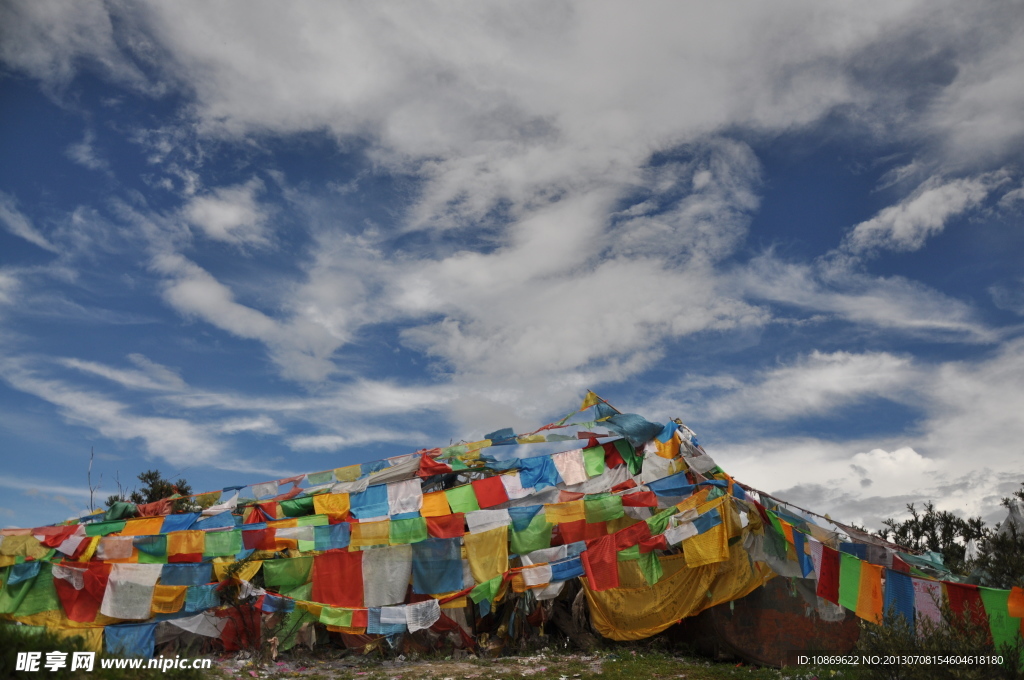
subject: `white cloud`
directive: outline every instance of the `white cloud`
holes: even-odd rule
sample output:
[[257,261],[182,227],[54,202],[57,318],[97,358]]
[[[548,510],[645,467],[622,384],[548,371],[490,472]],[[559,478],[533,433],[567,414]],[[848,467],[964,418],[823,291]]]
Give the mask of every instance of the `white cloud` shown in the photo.
[[129,407],[98,392],[79,389],[58,380],[41,378],[17,360],[8,358],[0,366],[0,376],[16,389],[28,393],[53,404],[68,422],[92,428],[107,437],[117,440],[130,440],[141,439],[147,451],[153,456],[178,464],[201,464],[230,466],[223,453],[221,444],[200,426],[181,418],[135,415]]
[[899,251],[911,251],[920,249],[929,237],[943,230],[948,220],[980,204],[994,187],[1006,178],[1001,172],[978,177],[944,181],[932,179],[920,186],[915,192],[897,204],[884,209],[871,219],[856,225],[847,237],[844,245],[848,250],[857,253],[883,248]]
[[839,409],[870,398],[890,398],[901,402],[919,386],[920,378],[917,369],[909,358],[882,352],[862,354],[843,352],[824,353],[815,351],[791,364],[763,372],[749,384],[709,403],[707,407],[708,416],[714,420],[743,419],[783,420],[832,413]]
[[91,130],[87,130],[82,140],[69,146],[66,151],[69,158],[75,162],[91,170],[108,170],[109,166],[108,162],[98,154],[94,145],[95,139],[95,134]]
[[812,264],[785,262],[768,252],[753,259],[747,268],[736,273],[736,283],[750,298],[771,301],[805,310],[828,314],[860,326],[898,332],[940,341],[975,342],[992,342],[998,340],[998,334],[984,325],[970,305],[902,276],[873,277],[857,269],[854,263],[825,258]]
[[130,389],[164,391],[182,391],[185,387],[185,383],[177,373],[167,367],[154,363],[142,355],[134,354],[127,357],[142,370],[132,370],[118,369],[95,362],[69,358],[56,359],[57,363],[67,367],[108,379]]
[[182,210],[184,217],[192,224],[198,227],[209,239],[240,245],[267,246],[269,242],[266,223],[268,218],[268,209],[257,202],[257,196],[265,186],[257,177],[248,182],[235,186],[218,188],[209,193],[192,196]]
[[0,190],[0,221],[9,232],[43,249],[57,253],[58,249],[47,239],[17,207],[17,203],[14,197]]
[[13,302],[21,284],[20,280],[16,275],[4,270],[0,270],[0,304],[8,305]]
[[[67,85],[82,66],[97,67],[107,76],[148,92],[159,92],[147,80],[133,62],[122,50],[123,44],[116,36],[109,5],[101,0],[84,0],[69,5],[59,0],[34,0],[30,2],[13,2],[0,4],[0,60],[17,70],[37,78],[50,90],[59,90]],[[140,33],[129,44],[141,55],[153,46]],[[122,30],[131,28],[130,23],[121,25]]]

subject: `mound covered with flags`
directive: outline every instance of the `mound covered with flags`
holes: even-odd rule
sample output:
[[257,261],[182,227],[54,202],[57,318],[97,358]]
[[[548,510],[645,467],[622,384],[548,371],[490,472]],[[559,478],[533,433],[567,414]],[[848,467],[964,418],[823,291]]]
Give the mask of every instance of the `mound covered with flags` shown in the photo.
[[[785,503],[736,480],[714,463],[690,429],[677,421],[663,424],[619,412],[590,392],[578,411],[528,434],[499,430],[478,441],[242,487],[143,504],[114,503],[107,511],[59,525],[0,531],[0,617],[23,625],[44,626],[61,635],[83,637],[92,649],[145,657],[186,644],[229,651],[269,644],[279,651],[332,634],[348,646],[386,645],[393,648],[474,647],[482,640],[523,639],[542,631],[560,602],[586,603],[592,630],[615,641],[647,638],[707,609],[745,597],[778,575],[810,586],[815,617],[833,621],[849,613],[876,623],[890,610],[912,622],[923,617],[938,621],[940,604],[985,618],[996,644],[1014,640],[1020,631],[1024,592],[978,588],[947,572],[934,554],[916,555],[862,532]],[[529,447],[563,450],[532,455]]]

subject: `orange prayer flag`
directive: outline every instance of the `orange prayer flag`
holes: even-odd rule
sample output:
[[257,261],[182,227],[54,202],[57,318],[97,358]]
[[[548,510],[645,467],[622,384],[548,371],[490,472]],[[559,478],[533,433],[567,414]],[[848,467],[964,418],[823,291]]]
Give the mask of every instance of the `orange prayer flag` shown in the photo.
[[119,534],[123,536],[133,536],[156,535],[161,533],[161,528],[164,521],[164,516],[151,517],[131,519],[127,520],[124,528]]
[[1013,587],[1008,598],[1008,612],[1010,617],[1015,618],[1020,618],[1024,619],[1024,589],[1017,587]]
[[444,491],[438,491],[424,494],[420,514],[424,517],[438,517],[451,514],[451,510]]
[[878,624],[882,622],[883,613],[882,574],[885,567],[862,562],[860,576],[857,603],[855,612],[858,617],[873,623]]

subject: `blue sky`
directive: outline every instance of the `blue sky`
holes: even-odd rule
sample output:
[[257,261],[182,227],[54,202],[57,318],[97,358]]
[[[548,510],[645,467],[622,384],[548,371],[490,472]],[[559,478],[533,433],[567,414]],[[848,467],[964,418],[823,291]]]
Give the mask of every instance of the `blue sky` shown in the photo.
[[742,481],[832,516],[874,527],[909,503],[932,499],[942,508],[999,519],[998,501],[1024,481],[1024,167],[1024,25],[1013,2],[900,2],[863,6],[795,2],[710,5],[667,3],[138,3],[25,1],[0,5],[0,507],[0,525],[32,526],[76,515],[87,505],[86,470],[92,448],[102,498],[149,467],[188,478],[198,490],[262,481],[479,437],[503,426],[529,431],[572,410],[589,387],[623,410],[686,421],[720,464]]

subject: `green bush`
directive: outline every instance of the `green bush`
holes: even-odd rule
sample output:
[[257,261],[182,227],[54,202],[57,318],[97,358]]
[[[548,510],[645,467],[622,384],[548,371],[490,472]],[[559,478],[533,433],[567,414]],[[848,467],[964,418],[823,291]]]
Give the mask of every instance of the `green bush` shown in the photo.
[[955,614],[945,605],[942,609],[942,620],[938,624],[926,619],[918,620],[916,630],[902,617],[890,611],[884,625],[862,623],[862,629],[855,653],[861,656],[895,657],[906,656],[938,657],[945,656],[1002,656],[1004,663],[979,665],[923,663],[901,665],[881,664],[860,667],[860,677],[875,680],[941,680],[945,679],[980,680],[1024,680],[1024,645],[1018,635],[1016,645],[1007,645],[997,648],[993,643],[988,626],[976,624],[970,616]]

